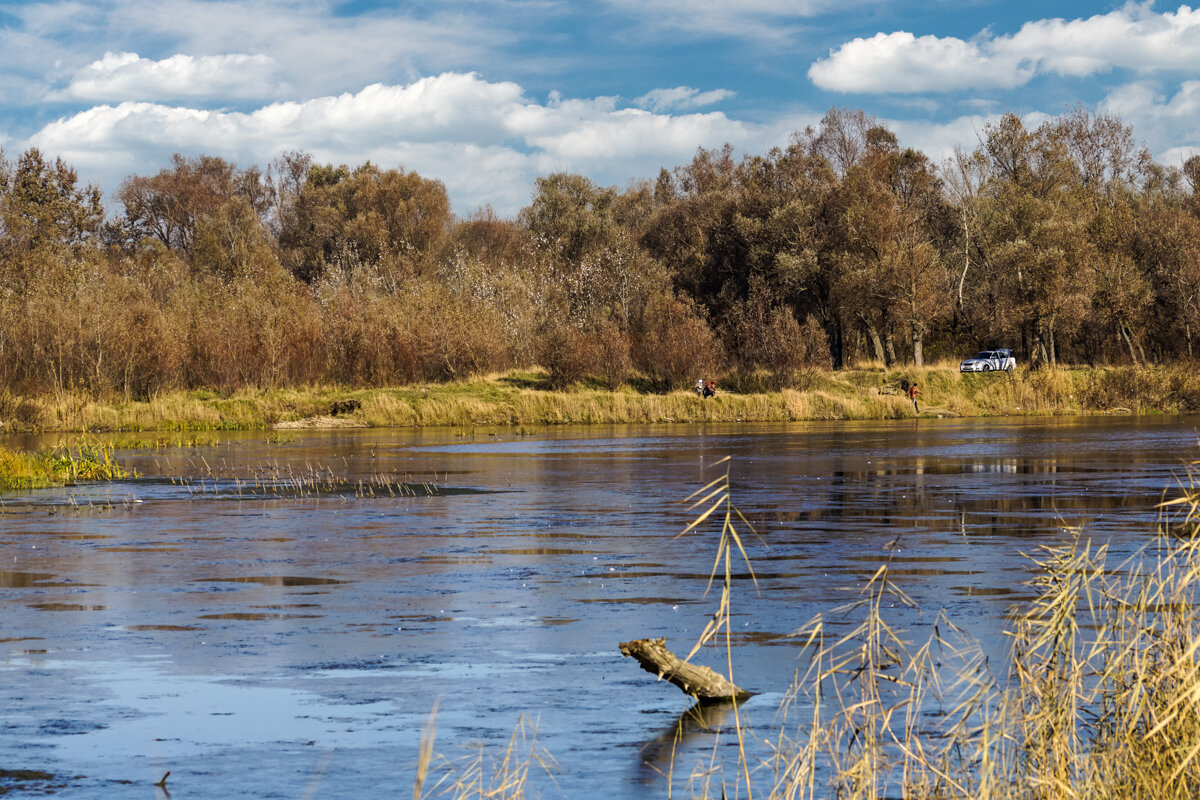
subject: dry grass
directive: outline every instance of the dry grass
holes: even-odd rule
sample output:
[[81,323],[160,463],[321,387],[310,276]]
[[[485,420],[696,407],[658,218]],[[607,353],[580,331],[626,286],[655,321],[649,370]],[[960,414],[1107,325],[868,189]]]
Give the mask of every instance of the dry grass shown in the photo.
[[146,401],[100,401],[85,395],[65,393],[24,397],[0,392],[0,419],[8,431],[96,431],[261,429],[281,423],[329,417],[333,403],[350,399],[360,404],[353,413],[339,417],[372,427],[663,423],[900,419],[915,416],[900,387],[908,380],[920,385],[922,417],[1173,413],[1200,410],[1200,374],[1184,365],[1170,367],[1020,370],[1013,374],[961,375],[953,364],[913,369],[861,369],[809,374],[806,389],[742,394],[723,392],[705,401],[690,391],[646,392],[623,386],[613,391],[581,384],[565,390],[546,390],[540,373],[500,373],[464,381],[368,389],[340,389],[335,386],[265,390],[171,392]]
[[980,647],[945,617],[938,618],[928,639],[915,641],[891,622],[888,607],[912,605],[883,564],[862,590],[860,598],[836,613],[860,620],[850,631],[832,629],[821,615],[795,634],[804,644],[808,665],[780,710],[780,728],[767,760],[748,772],[745,762],[737,766],[738,780],[708,780],[722,792],[702,791],[693,796],[872,799],[882,797],[1029,800],[1080,798],[1193,798],[1200,795],[1200,548],[1200,489],[1194,479],[1181,497],[1165,504],[1162,525],[1150,542],[1133,557],[1115,564],[1106,548],[1093,546],[1080,532],[1067,544],[1043,547],[1032,556],[1034,601],[1014,613],[1005,632],[1012,645],[1007,669],[987,662]]
[[493,757],[482,748],[460,759],[449,760],[434,750],[437,703],[422,733],[413,793],[414,800],[442,796],[451,800],[519,800],[537,795],[531,790],[531,777],[540,772],[552,777],[557,765],[554,759],[538,744],[536,727],[524,718],[519,720],[504,751],[497,757]]

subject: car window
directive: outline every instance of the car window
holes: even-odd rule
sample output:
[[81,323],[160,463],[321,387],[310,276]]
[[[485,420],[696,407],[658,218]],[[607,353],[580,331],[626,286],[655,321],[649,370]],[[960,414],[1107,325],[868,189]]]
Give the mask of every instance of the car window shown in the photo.
[[992,353],[989,351],[982,351],[977,354],[974,358],[979,359],[988,359],[992,357]]

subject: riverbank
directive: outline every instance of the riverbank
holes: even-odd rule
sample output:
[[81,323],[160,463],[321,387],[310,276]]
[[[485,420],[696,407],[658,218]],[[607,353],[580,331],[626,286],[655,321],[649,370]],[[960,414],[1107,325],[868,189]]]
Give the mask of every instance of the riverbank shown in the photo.
[[907,380],[920,386],[921,417],[1183,413],[1200,411],[1200,371],[1189,365],[1146,367],[1068,368],[962,375],[954,363],[923,368],[843,370],[806,375],[806,388],[764,393],[722,392],[706,401],[690,390],[659,393],[628,385],[613,391],[583,384],[565,391],[549,391],[540,372],[512,372],[451,383],[365,389],[328,387],[243,391],[226,396],[210,391],[169,393],[146,401],[102,400],[71,394],[35,397],[0,394],[0,431],[11,433],[50,431],[72,432],[238,430],[315,427],[512,426],[571,424],[901,419],[915,415],[901,388]]

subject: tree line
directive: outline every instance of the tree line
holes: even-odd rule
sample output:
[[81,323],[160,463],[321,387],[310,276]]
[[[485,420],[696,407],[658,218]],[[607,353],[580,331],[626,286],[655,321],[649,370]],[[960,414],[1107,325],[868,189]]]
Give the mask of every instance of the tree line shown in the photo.
[[144,398],[165,390],[329,384],[363,386],[449,379],[540,364],[556,387],[587,379],[612,387],[634,380],[665,389],[719,374],[725,384],[752,390],[802,385],[812,370],[871,362],[889,366],[962,356],[981,347],[1010,347],[1029,365],[1161,362],[1194,359],[1200,322],[1200,157],[1178,168],[1157,164],[1118,117],[1078,109],[1031,128],[1011,113],[981,130],[976,147],[937,164],[861,110],[831,109],[818,126],[794,133],[786,147],[737,158],[730,147],[699,150],[691,161],[619,189],[567,172],[538,178],[529,204],[510,220],[485,209],[456,218],[442,182],[399,168],[318,164],[305,152],[288,152],[261,170],[209,156],[177,156],[157,174],[126,177],[115,196],[121,208],[109,213],[97,188],[81,185],[74,169],[31,148],[12,161],[0,154],[0,379],[11,392],[76,392]]

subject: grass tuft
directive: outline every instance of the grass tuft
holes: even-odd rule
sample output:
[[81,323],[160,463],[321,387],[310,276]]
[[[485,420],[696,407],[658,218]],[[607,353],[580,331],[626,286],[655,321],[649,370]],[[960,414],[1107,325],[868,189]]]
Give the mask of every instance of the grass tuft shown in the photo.
[[110,481],[128,478],[132,475],[114,459],[112,446],[97,444],[77,444],[33,453],[19,452],[0,447],[0,491],[27,490],[75,484],[81,481]]

